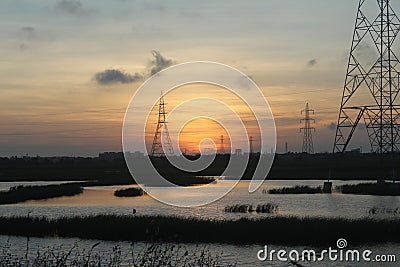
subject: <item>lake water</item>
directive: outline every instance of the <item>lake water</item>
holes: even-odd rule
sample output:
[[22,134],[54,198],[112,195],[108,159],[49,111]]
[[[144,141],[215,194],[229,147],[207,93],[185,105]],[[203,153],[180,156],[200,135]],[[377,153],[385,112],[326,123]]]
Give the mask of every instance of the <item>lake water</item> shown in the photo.
[[[192,208],[179,208],[163,204],[148,196],[129,198],[118,198],[113,195],[116,189],[124,188],[127,186],[95,187],[86,188],[81,195],[70,197],[63,197],[44,200],[30,201],[12,205],[0,205],[0,212],[1,216],[26,216],[29,211],[31,216],[44,216],[51,217],[93,215],[98,214],[109,214],[130,215],[134,207],[139,215],[162,215],[191,216],[199,218],[224,219],[237,219],[241,217],[247,217],[256,218],[264,216],[308,216],[358,218],[371,216],[385,218],[389,217],[400,216],[400,197],[387,196],[346,195],[338,193],[328,194],[298,195],[277,195],[263,194],[262,190],[267,189],[299,185],[318,186],[322,185],[324,181],[265,181],[262,187],[254,193],[248,193],[248,181],[240,182],[231,192],[221,199],[207,206]],[[278,206],[278,214],[261,214],[251,213],[245,214],[237,213],[233,214],[224,212],[224,208],[229,205],[240,204],[258,205],[263,203],[272,203]],[[211,186],[211,190],[230,186],[233,181],[220,181],[216,184]],[[171,190],[171,194],[178,198],[184,198],[188,200],[196,196],[196,189],[193,190],[193,194],[181,195]],[[334,186],[348,184],[348,181],[334,181]],[[377,212],[373,215],[369,213],[371,208],[376,208]],[[361,181],[353,181],[350,183],[358,183]]]
[[[166,205],[159,202],[148,196],[129,198],[119,198],[112,195],[116,189],[124,188],[127,186],[97,187],[86,188],[81,195],[36,201],[30,201],[18,204],[0,206],[0,216],[26,216],[29,212],[31,216],[44,216],[53,218],[57,217],[105,214],[131,215],[134,207],[139,215],[167,215],[184,216],[209,219],[238,219],[242,217],[258,218],[265,216],[308,216],[356,218],[368,217],[379,218],[391,218],[400,216],[400,212],[393,212],[400,209],[400,197],[367,196],[359,195],[345,195],[335,192],[331,194],[299,195],[275,195],[265,194],[261,191],[275,188],[298,185],[321,186],[324,181],[265,181],[262,187],[251,195],[248,191],[249,182],[243,180],[230,193],[218,201],[204,207],[190,208],[179,208]],[[224,253],[223,262],[233,263],[237,262],[239,266],[289,266],[285,263],[273,262],[259,262],[255,256],[262,247],[258,245],[246,246],[238,246],[222,244],[207,244],[211,251]],[[235,214],[224,212],[225,206],[237,204],[248,204],[255,205],[264,203],[273,203],[278,206],[278,214],[239,213]],[[70,239],[30,238],[31,248],[44,248],[55,244],[72,245],[76,240]],[[389,253],[397,255],[400,260],[400,249],[398,244],[380,244],[368,248],[377,253]],[[324,263],[307,263],[306,266],[399,266],[387,263],[383,265],[374,265],[358,263],[338,263],[326,262]],[[5,244],[8,239],[17,247],[26,248],[26,239],[19,237],[0,236],[0,244]],[[116,242],[103,242],[97,249],[104,253],[111,250]],[[229,187],[233,181],[220,181],[211,187],[215,189]],[[89,240],[79,240],[83,247],[89,247],[97,241]],[[6,190],[15,183],[0,183],[0,190]],[[177,195],[174,197],[189,199],[195,196],[195,189],[192,195]],[[122,242],[121,246],[127,254],[130,248],[130,244]],[[334,186],[339,186],[351,182],[345,181],[333,181]],[[376,208],[376,214],[370,214],[370,208]],[[195,245],[186,245],[190,249],[196,249]],[[146,245],[143,243],[138,243],[138,247]],[[351,183],[359,183],[362,181],[352,181]],[[279,249],[284,247],[273,247]]]

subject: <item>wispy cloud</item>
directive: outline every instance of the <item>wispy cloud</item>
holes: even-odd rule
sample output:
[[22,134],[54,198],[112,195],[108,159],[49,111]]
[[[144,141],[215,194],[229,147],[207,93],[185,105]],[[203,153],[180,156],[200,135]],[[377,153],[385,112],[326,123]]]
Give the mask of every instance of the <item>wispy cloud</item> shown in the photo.
[[150,75],[153,75],[162,70],[174,64],[174,61],[170,59],[168,59],[161,55],[162,54],[158,51],[154,50],[153,49],[152,54],[154,58],[151,62],[150,67]]
[[98,84],[105,85],[120,83],[124,84],[136,82],[137,81],[143,79],[143,78],[142,74],[136,73],[132,75],[121,70],[115,69],[108,69],[101,72],[99,72],[94,75],[94,79]]
[[21,43],[18,47],[20,51],[24,51],[29,49],[30,47],[25,43]]
[[18,31],[17,37],[21,43],[18,46],[19,50],[22,51],[28,50],[30,47],[29,43],[37,38],[37,36],[35,28],[30,26],[23,26],[25,27],[21,27]]
[[29,40],[34,39],[36,36],[36,32],[34,27],[28,26],[23,26],[25,27],[21,27],[19,32],[21,37],[24,39]]
[[82,15],[86,13],[87,13],[87,11],[80,0],[61,0],[55,5],[55,9],[60,12],[68,14],[77,15]]
[[307,62],[307,67],[313,67],[318,63],[317,60],[318,59],[312,59]]
[[329,124],[328,123],[327,128],[330,130],[336,130],[337,126],[337,124],[333,122]]
[[[337,123],[331,122],[333,123],[328,124],[327,127],[330,130],[336,130],[337,128]],[[357,125],[357,129],[366,129],[366,124],[364,123],[360,123]],[[346,126],[351,126],[350,124],[346,124]]]
[[29,25],[18,28],[11,36],[16,39],[14,40],[17,42],[16,47],[21,51],[29,50],[31,48],[36,46],[40,43],[48,43],[53,41],[53,37],[49,33],[35,27]]

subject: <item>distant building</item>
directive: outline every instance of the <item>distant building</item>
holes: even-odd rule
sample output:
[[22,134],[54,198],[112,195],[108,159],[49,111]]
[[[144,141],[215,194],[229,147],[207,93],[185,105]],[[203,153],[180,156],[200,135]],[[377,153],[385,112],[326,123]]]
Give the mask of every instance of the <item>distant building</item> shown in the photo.
[[355,154],[361,154],[362,152],[361,148],[358,148],[350,150],[349,154],[350,153]]
[[[124,159],[124,153],[122,152],[102,152],[104,153],[99,153],[99,159],[110,161],[121,159]],[[125,155],[126,157],[131,158],[141,158],[145,156],[145,154],[139,151],[134,151],[136,152],[126,152]]]
[[237,156],[241,156],[243,154],[242,149],[235,149],[235,155]]
[[124,154],[128,157],[130,157],[137,158],[144,157],[144,153],[143,153],[139,151],[134,151],[136,152],[131,153],[133,152],[127,152]]
[[106,160],[110,161],[118,159],[122,159],[124,158],[123,156],[123,152],[102,152],[104,153],[99,153],[99,159]]

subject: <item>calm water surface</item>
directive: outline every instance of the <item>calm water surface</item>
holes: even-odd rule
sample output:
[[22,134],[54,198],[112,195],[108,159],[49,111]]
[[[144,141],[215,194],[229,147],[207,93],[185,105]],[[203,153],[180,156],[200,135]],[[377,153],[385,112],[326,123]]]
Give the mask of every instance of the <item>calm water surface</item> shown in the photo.
[[[112,195],[116,189],[124,188],[124,186],[98,187],[85,188],[83,194],[71,197],[64,197],[35,201],[30,201],[18,204],[0,206],[0,216],[25,216],[30,212],[31,216],[42,216],[53,217],[108,214],[130,215],[134,207],[140,215],[165,215],[188,216],[217,219],[236,219],[242,217],[283,216],[311,216],[357,218],[372,216],[385,218],[400,216],[400,197],[356,195],[344,195],[339,193],[327,194],[297,195],[277,195],[263,194],[263,189],[280,188],[278,187],[301,185],[318,186],[322,185],[324,181],[266,181],[260,189],[252,194],[248,192],[249,181],[242,181],[230,193],[218,201],[204,207],[190,208],[179,208],[166,205],[155,200],[148,196],[129,198],[119,198]],[[240,204],[248,204],[255,205],[264,203],[273,203],[277,205],[279,210],[277,215],[259,214],[233,214],[224,212],[224,208],[229,205]],[[178,194],[172,188],[168,193],[177,198],[182,198],[189,200],[197,196],[195,187],[192,194],[184,195]],[[209,190],[217,190],[231,185],[232,181],[220,181]],[[348,184],[348,181],[334,181],[334,186]],[[369,214],[370,208],[376,208],[377,212],[373,215]],[[4,188],[10,185],[0,185]],[[350,183],[357,183],[361,181],[354,181]]]
[[[179,208],[166,205],[146,196],[131,198],[117,198],[113,194],[116,189],[125,188],[126,186],[97,187],[85,188],[84,193],[78,196],[57,198],[37,201],[30,201],[18,204],[0,206],[0,216],[26,216],[30,211],[30,216],[40,216],[54,217],[108,214],[130,215],[134,207],[140,215],[170,215],[217,219],[237,219],[243,217],[259,218],[265,216],[311,216],[357,218],[367,217],[382,218],[391,218],[400,216],[395,210],[400,208],[400,197],[367,196],[355,195],[343,195],[338,193],[328,194],[302,195],[272,195],[261,192],[266,189],[300,185],[321,186],[324,181],[266,181],[260,189],[254,193],[248,193],[249,182],[243,181],[238,184],[234,190],[218,201],[207,206],[195,208]],[[236,263],[240,266],[293,266],[280,262],[259,262],[256,257],[258,251],[262,249],[262,245],[240,246],[221,244],[204,244],[212,251],[216,253],[223,252],[223,262],[228,263]],[[241,204],[250,204],[255,205],[264,203],[275,203],[279,209],[278,214],[273,215],[263,214],[233,214],[224,212],[224,207],[228,205]],[[64,249],[71,247],[77,239],[30,238],[31,253],[35,253],[37,249],[43,249],[57,245],[63,244]],[[18,237],[0,236],[0,243],[3,247],[10,243],[14,250],[25,254],[26,238]],[[370,249],[379,254],[395,254],[400,261],[400,248],[398,244],[380,244],[369,247],[364,247],[359,249]],[[381,264],[325,262],[321,263],[307,262],[304,266],[400,266],[396,264],[390,263]],[[100,246],[95,249],[102,253],[110,253],[117,243],[102,241]],[[218,190],[231,185],[232,181],[220,181],[209,190]],[[177,195],[173,197],[189,199],[197,197],[195,189],[190,195],[180,195],[172,190],[168,194]],[[88,249],[98,241],[92,240],[79,240],[80,247]],[[119,243],[127,258],[131,248],[130,243]],[[6,190],[16,183],[0,183],[0,190]],[[334,181],[334,187],[351,182],[345,181]],[[272,246],[274,250],[285,249],[289,250],[294,248]],[[378,212],[374,215],[370,214],[369,210],[374,207]],[[186,244],[187,249],[196,249],[196,245]],[[144,247],[145,243],[137,243],[137,248]],[[294,247],[301,250],[306,248]],[[359,183],[359,180],[350,183]],[[49,184],[46,182],[38,184]]]

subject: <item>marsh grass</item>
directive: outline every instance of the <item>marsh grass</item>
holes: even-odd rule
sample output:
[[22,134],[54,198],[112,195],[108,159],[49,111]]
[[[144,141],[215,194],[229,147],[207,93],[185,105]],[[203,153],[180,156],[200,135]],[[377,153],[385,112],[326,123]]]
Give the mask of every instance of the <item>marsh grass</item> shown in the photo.
[[120,240],[131,241],[189,243],[223,243],[246,244],[264,244],[301,245],[330,245],[340,238],[345,238],[355,244],[387,242],[400,242],[400,219],[396,217],[385,220],[369,218],[356,219],[334,218],[308,218],[273,216],[254,219],[244,218],[236,220],[214,220],[180,217],[146,216],[135,216],[99,215],[95,216],[58,218],[54,219],[31,217],[0,217],[0,234],[7,235],[32,236],[40,237],[47,236],[68,237],[88,239],[95,239],[116,241]]
[[320,187],[299,186],[298,186],[294,186],[296,187],[287,187],[275,189],[271,189],[267,191],[263,191],[264,193],[268,192],[270,194],[322,194],[323,192],[322,188]]
[[373,215],[382,214],[389,215],[387,214],[394,215],[400,215],[400,208],[383,208],[373,207],[368,209],[368,214]]
[[115,191],[114,194],[114,196],[121,197],[132,197],[143,196],[145,193],[142,189],[137,187],[133,187],[133,188],[120,189]]
[[83,193],[82,185],[78,183],[68,183],[66,184],[49,185],[37,186],[27,186],[19,185],[21,186],[12,187],[7,191],[0,192],[0,204],[13,204],[22,202],[30,200],[38,200],[58,197],[65,196],[71,196]]
[[278,205],[270,203],[253,205],[245,204],[239,204],[230,206],[226,206],[224,210],[225,212],[236,213],[267,213],[271,214],[279,212],[278,211]]
[[[101,242],[94,243],[90,248],[81,248],[76,241],[73,246],[65,247],[61,245],[52,248],[48,247],[43,249],[39,248],[35,251],[27,258],[22,256],[17,252],[9,241],[2,246],[0,253],[0,266],[33,267],[43,266],[50,267],[57,267],[61,266],[66,267],[97,267],[106,266],[117,267],[121,266],[132,267],[150,267],[157,266],[180,267],[198,267],[196,266],[211,267],[224,266],[229,267],[235,265],[225,265],[221,263],[222,257],[222,253],[213,253],[206,247],[202,247],[198,246],[194,249],[190,250],[181,245],[177,245],[168,243],[154,243],[145,245],[140,249],[135,249],[135,244],[131,243],[129,250],[123,252],[121,245],[117,244],[107,251],[100,251],[97,249]],[[28,254],[29,250],[24,253]]]
[[369,195],[392,196],[400,196],[400,183],[395,183],[389,182],[381,181],[377,183],[364,183],[353,185],[344,185],[337,187],[337,190],[344,194],[350,194]]

